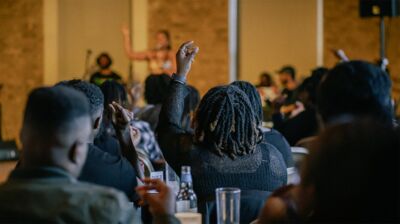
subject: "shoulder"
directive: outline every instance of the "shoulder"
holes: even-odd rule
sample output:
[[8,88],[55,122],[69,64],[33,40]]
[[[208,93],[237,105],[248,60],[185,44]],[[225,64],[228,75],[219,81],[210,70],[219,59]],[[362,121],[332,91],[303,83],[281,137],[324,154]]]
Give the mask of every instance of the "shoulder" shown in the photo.
[[263,223],[280,222],[286,220],[286,207],[284,202],[278,197],[270,196],[272,197],[269,197],[264,206],[260,214],[259,221],[259,223]]
[[[86,161],[84,166],[83,171],[88,171],[85,169],[91,166],[91,165],[98,170],[101,169],[109,169],[113,168],[121,170],[127,168],[125,167],[131,168],[131,166],[129,162],[123,156],[119,155],[115,155],[107,152],[92,144],[89,144],[89,148]],[[97,170],[92,170],[95,171]]]
[[129,201],[125,194],[122,192],[112,188],[100,186],[88,183],[83,182],[79,182],[70,186],[69,189],[75,198],[75,200],[79,202],[80,205],[86,205],[85,207],[91,211],[100,219],[109,219],[114,221],[127,219],[129,215],[129,211],[133,210],[133,204],[129,202]]
[[111,75],[114,79],[118,80],[122,79],[120,75],[119,75],[114,71],[113,70]]

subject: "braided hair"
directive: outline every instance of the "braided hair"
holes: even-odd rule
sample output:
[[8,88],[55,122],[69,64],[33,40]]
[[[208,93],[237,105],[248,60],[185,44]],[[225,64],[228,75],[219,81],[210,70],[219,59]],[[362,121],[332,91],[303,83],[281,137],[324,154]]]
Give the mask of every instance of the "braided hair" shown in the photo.
[[208,91],[201,101],[196,114],[195,121],[196,126],[195,133],[195,142],[210,148],[220,156],[227,155],[233,159],[237,156],[240,156],[253,153],[258,143],[262,142],[262,132],[258,125],[254,111],[248,98],[245,93],[234,85],[223,86],[215,87]]
[[237,87],[241,90],[247,95],[255,113],[257,121],[258,124],[262,125],[263,117],[263,113],[261,99],[259,94],[255,86],[248,82],[244,81],[236,81],[231,83],[231,85],[233,85]]

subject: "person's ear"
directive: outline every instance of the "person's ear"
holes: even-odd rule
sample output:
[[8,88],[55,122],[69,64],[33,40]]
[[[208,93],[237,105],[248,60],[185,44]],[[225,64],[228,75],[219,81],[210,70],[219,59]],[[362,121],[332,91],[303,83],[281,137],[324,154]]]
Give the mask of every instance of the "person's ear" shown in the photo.
[[68,157],[71,162],[75,164],[77,164],[79,161],[78,143],[79,142],[75,142],[71,147],[68,153]]
[[95,130],[100,128],[101,123],[102,119],[102,116],[100,116],[95,119],[93,129],[95,129]]

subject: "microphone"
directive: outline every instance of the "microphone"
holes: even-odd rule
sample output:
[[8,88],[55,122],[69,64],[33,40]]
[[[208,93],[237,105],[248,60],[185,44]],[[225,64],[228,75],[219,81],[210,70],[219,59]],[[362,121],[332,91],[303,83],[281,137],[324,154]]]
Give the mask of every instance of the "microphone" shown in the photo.
[[344,51],[341,49],[336,49],[338,50],[332,49],[332,51],[337,58],[342,62],[346,62],[350,60],[349,59],[346,55]]

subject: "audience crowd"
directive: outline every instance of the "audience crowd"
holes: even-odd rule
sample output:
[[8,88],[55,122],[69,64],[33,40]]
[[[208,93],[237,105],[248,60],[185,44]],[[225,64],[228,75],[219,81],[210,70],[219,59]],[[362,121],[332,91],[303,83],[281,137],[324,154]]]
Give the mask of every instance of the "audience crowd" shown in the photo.
[[[26,104],[21,132],[22,156],[6,182],[0,185],[0,223],[134,223],[141,219],[146,223],[181,223],[175,216],[175,190],[160,179],[150,179],[149,171],[169,171],[176,177],[182,166],[191,166],[194,190],[198,199],[198,211],[202,214],[204,223],[215,223],[215,205],[211,212],[209,204],[215,203],[215,188],[234,187],[241,189],[241,223],[302,222],[400,222],[399,191],[399,171],[400,129],[396,122],[389,75],[378,66],[365,61],[340,62],[332,68],[319,67],[312,70],[310,75],[301,82],[293,66],[286,65],[277,71],[279,84],[275,84],[273,76],[266,72],[261,74],[259,84],[255,85],[243,80],[211,88],[202,98],[195,86],[187,85],[192,64],[199,50],[192,40],[181,45],[170,68],[177,68],[174,74],[150,74],[144,82],[145,107],[138,104],[142,89],[140,83],[124,84],[120,76],[111,70],[112,58],[105,52],[96,59],[100,70],[91,76],[90,82],[83,80],[67,80],[50,87],[39,87],[30,93]],[[298,158],[292,155],[299,146],[305,153],[301,166],[295,166]],[[299,177],[297,181],[292,181],[293,170]]]

